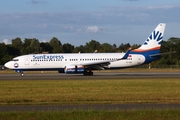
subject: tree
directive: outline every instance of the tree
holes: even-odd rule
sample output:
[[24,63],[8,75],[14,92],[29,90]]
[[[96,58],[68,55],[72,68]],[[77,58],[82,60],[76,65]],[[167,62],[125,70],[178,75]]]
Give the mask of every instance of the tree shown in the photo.
[[5,55],[6,53],[7,55],[7,45],[6,47],[5,43],[0,43],[0,52],[1,50],[0,54],[0,58],[3,58],[1,57]]
[[118,49],[120,52],[124,52],[128,50],[131,46],[129,43],[125,44],[121,43],[121,44],[118,48]]
[[100,47],[100,43],[99,42],[95,40],[92,40],[88,43],[86,43],[85,48],[87,53],[90,52],[90,53],[94,52],[94,51],[99,49]]
[[[4,64],[4,61],[2,60],[5,55],[8,54],[7,51],[7,45],[6,47],[5,43],[0,43],[0,52],[1,50],[0,55],[0,64]],[[5,62],[6,62],[6,61],[5,60]]]
[[100,45],[100,49],[99,52],[113,52],[114,51],[113,46],[107,43],[104,43]]
[[41,47],[43,52],[47,52],[51,53],[53,49],[50,44],[49,42],[45,42],[45,44],[43,41],[41,44],[40,42],[40,47]]
[[10,55],[16,57],[14,56],[19,56],[19,50],[15,48],[11,45],[7,45],[7,49],[8,55]]
[[[166,47],[168,44],[168,49],[169,47],[168,52],[171,52],[176,51],[176,54],[170,54],[168,55],[171,62],[177,65],[180,65],[180,60],[179,62],[180,58],[180,46],[179,48],[180,44],[180,38],[177,38],[173,37],[169,39],[168,40],[166,44]],[[164,50],[166,49],[162,49],[164,48],[164,47],[161,49]],[[166,48],[167,51],[167,46]]]
[[18,37],[14,39],[12,39],[12,48],[13,46],[16,50],[17,48],[18,53],[16,54],[19,55],[22,53],[22,49],[23,45],[21,39]]
[[117,49],[117,45],[115,44],[113,44],[113,49],[115,53]]
[[30,54],[31,52],[30,44],[31,44],[32,39],[28,38],[25,38],[23,44],[23,46],[22,51],[23,49],[22,54]]
[[21,38],[17,37],[18,38],[12,39],[12,46],[16,48],[18,48],[22,46],[22,43]]
[[39,40],[35,38],[34,37],[31,41],[30,45],[30,49],[31,53],[40,53],[41,51]]
[[53,37],[50,41],[50,45],[53,49],[52,52],[55,53],[62,53],[62,45],[60,41],[55,37]]
[[132,49],[136,49],[140,47],[142,45],[138,44],[140,45],[136,44],[134,44],[130,47],[132,47]]
[[66,53],[72,53],[74,49],[74,46],[68,43],[64,44],[63,45],[63,52]]
[[73,51],[73,53],[80,53],[78,52],[82,53],[85,53],[86,52],[85,47],[86,46],[81,45],[76,47],[75,47]]

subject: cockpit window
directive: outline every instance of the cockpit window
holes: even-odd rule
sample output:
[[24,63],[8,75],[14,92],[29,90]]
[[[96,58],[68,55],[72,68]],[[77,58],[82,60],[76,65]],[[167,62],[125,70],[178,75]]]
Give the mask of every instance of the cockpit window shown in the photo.
[[20,60],[18,59],[13,59],[13,61],[17,62],[18,61]]

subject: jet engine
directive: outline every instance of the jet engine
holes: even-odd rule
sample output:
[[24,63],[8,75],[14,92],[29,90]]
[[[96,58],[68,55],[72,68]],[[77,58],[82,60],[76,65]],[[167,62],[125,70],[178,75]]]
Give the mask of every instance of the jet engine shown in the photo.
[[84,69],[85,71],[84,66],[70,65],[72,66],[67,66],[64,68],[64,72],[67,74],[71,74],[84,73]]

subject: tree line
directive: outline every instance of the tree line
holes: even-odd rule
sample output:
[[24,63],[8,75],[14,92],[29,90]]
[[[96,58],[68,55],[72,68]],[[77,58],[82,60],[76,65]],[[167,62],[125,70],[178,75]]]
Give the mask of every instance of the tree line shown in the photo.
[[[39,42],[39,40],[35,38],[25,38],[22,42],[21,38],[17,37],[17,38],[11,40],[11,44],[0,43],[0,65],[2,65],[13,58],[17,56],[28,54],[45,53],[80,53],[78,52],[85,53],[92,53],[96,50],[101,53],[102,52],[108,53],[115,52],[126,52],[131,46],[133,50],[134,49],[137,48],[141,45],[135,44],[131,45],[128,43],[125,44],[121,43],[118,47],[116,44],[102,43],[102,44],[95,40],[92,40],[84,45],[75,46],[69,43],[62,44],[60,40],[57,39],[59,38],[54,37],[48,42]],[[164,56],[153,64],[160,64],[165,65],[163,64],[172,65],[179,65],[180,55],[180,38],[175,38],[173,37],[165,41],[162,42],[161,50],[162,54],[164,52],[169,52],[176,51],[176,53],[174,54],[169,54]]]

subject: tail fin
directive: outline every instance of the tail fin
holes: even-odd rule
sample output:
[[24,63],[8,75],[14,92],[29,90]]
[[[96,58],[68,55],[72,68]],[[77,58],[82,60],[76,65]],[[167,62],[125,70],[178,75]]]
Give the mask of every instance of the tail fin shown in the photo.
[[135,52],[140,52],[155,51],[152,53],[159,53],[162,41],[162,39],[163,37],[166,24],[164,23],[160,23],[151,34],[143,44],[138,48],[132,51]]

